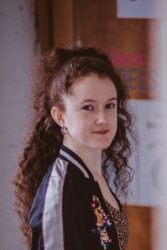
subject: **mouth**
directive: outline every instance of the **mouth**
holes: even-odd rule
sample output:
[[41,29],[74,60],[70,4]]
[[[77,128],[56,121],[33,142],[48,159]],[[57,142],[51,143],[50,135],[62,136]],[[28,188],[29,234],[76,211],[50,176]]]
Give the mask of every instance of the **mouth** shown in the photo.
[[99,131],[94,131],[93,133],[97,134],[101,134],[104,135],[108,133],[110,131],[108,130],[101,130]]

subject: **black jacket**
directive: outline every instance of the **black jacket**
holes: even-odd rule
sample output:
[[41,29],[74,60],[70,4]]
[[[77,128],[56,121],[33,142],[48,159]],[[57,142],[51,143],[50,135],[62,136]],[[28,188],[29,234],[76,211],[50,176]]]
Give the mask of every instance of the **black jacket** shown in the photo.
[[94,180],[93,176],[87,167],[79,157],[75,153],[63,145],[60,150],[59,156],[54,163],[49,169],[39,187],[37,192],[30,212],[29,221],[32,228],[32,250],[102,250],[120,250],[119,246],[117,234],[115,226],[110,214],[106,206],[105,201],[101,192],[98,182]]

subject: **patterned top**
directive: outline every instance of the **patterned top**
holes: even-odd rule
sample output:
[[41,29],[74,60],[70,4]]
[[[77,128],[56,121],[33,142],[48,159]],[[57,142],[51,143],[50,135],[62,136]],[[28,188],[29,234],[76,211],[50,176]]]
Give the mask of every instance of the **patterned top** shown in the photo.
[[128,217],[126,213],[122,208],[121,211],[119,211],[113,207],[106,201],[105,201],[108,208],[110,212],[112,217],[117,230],[118,237],[120,246],[120,250],[126,250],[127,245],[128,241]]

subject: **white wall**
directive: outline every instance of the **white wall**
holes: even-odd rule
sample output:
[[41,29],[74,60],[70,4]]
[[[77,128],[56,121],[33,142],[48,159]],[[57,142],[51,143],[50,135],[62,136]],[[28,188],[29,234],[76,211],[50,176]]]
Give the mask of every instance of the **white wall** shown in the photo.
[[1,161],[0,170],[0,250],[15,250],[24,249],[19,230],[17,218],[13,208],[13,198],[11,181],[14,174],[17,163],[19,150],[22,144],[28,110],[27,105],[28,100],[27,96],[29,89],[28,88],[32,63],[35,57],[35,41],[33,0],[26,1],[24,0],[1,0],[0,3],[0,157]]
[[[162,108],[164,112],[165,116],[165,129],[162,134],[164,141],[167,142],[167,45],[166,47],[167,41],[167,15],[166,13],[166,18],[162,18],[160,21],[159,28],[160,29],[159,36],[160,44],[156,44],[156,45],[159,50],[159,57],[160,58],[156,59],[160,61],[161,85],[161,87],[162,99],[166,101],[165,102]],[[154,224],[153,237],[154,235],[153,240],[154,250],[166,250],[167,248],[166,240],[167,236],[167,191],[166,191],[166,195],[164,198],[164,206],[155,213]],[[166,158],[167,150],[167,145],[164,149],[164,153],[163,164],[164,165],[163,178],[161,178],[161,185],[164,189],[165,190],[167,190],[167,156]],[[165,0],[164,3],[161,7],[162,7],[162,10],[167,10],[167,3]]]

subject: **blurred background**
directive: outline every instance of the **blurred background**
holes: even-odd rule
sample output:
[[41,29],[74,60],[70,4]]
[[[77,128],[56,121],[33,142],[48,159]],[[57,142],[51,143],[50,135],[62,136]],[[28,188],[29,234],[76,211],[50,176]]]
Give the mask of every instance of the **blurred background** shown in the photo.
[[28,125],[29,117],[30,85],[33,66],[39,56],[53,47],[62,47],[75,42],[82,45],[99,47],[106,52],[129,89],[131,100],[130,104],[136,116],[135,129],[139,144],[136,148],[130,160],[135,172],[135,176],[131,186],[132,194],[128,197],[127,210],[129,217],[129,239],[128,250],[166,250],[167,214],[167,161],[166,157],[167,151],[167,115],[166,111],[167,105],[167,72],[166,68],[167,62],[167,20],[166,15],[167,5],[164,0],[103,0],[31,0],[27,1],[21,0],[0,0],[0,133],[0,155],[1,159],[0,176],[0,250],[19,250],[24,249],[22,237],[19,228],[18,219],[14,211],[14,199],[12,189],[12,179],[14,175],[20,151],[23,145],[24,134]]

